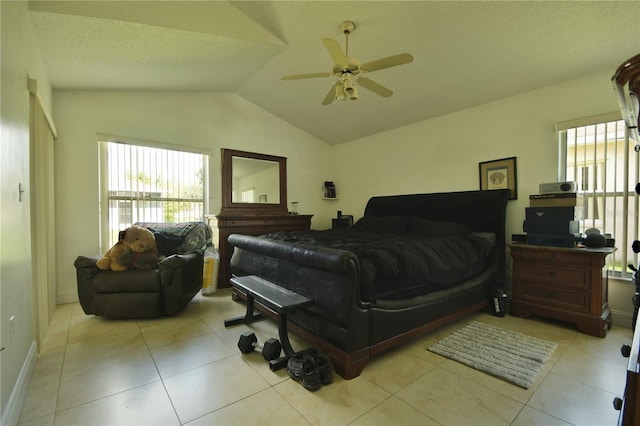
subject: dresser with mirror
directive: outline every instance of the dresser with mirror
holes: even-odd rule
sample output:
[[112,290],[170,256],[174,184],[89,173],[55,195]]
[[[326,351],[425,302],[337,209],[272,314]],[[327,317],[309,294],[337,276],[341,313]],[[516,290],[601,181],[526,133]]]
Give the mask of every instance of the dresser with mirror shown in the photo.
[[312,215],[290,214],[287,207],[287,166],[285,157],[222,148],[222,204],[220,213],[209,219],[210,224],[219,234],[218,247],[220,258],[219,287],[229,287],[230,271],[230,260],[234,249],[227,241],[230,234],[260,235],[273,232],[283,231],[306,230],[310,228]]

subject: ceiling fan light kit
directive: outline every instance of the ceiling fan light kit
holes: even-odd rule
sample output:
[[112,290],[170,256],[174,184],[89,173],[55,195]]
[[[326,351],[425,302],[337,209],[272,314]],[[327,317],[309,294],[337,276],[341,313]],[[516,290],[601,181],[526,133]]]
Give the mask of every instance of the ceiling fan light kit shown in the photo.
[[314,73],[283,76],[281,80],[292,80],[333,76],[336,80],[321,104],[326,105],[332,103],[334,99],[339,100],[358,100],[358,86],[359,85],[383,97],[388,97],[394,94],[391,90],[365,76],[369,72],[413,62],[413,55],[406,53],[391,56],[362,64],[360,60],[349,56],[348,36],[355,30],[355,24],[350,21],[344,21],[340,27],[345,36],[345,49],[344,53],[336,40],[328,38],[323,40],[326,49],[334,62],[332,73]]
[[346,94],[343,85],[339,84],[335,84],[335,99],[344,101],[346,98]]
[[342,100],[346,100],[345,98],[352,100],[357,100],[358,96],[357,86],[356,88],[355,80],[349,72],[344,72],[341,76],[340,84],[336,84],[336,88],[342,88],[341,92],[342,91],[345,95]]

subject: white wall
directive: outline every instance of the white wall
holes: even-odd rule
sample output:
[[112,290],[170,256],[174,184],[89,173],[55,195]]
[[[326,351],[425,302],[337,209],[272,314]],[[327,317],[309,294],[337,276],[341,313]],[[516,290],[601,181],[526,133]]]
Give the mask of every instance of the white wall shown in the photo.
[[312,227],[317,229],[330,227],[331,212],[321,199],[320,189],[324,180],[332,179],[331,147],[234,94],[73,91],[55,91],[53,97],[53,114],[58,132],[55,155],[56,171],[56,220],[58,283],[58,303],[77,300],[76,280],[73,262],[78,255],[100,255],[99,244],[98,147],[96,134],[100,133],[156,142],[191,146],[211,150],[211,206],[209,214],[219,214],[221,203],[220,148],[229,148],[287,157],[288,201],[299,201],[298,213],[313,214]]
[[[335,205],[346,214],[353,214],[356,219],[362,216],[366,200],[374,195],[439,192],[479,189],[479,162],[517,156],[517,175],[518,199],[509,202],[507,210],[507,234],[523,233],[522,226],[529,195],[537,193],[539,183],[557,181],[558,146],[555,122],[618,111],[616,100],[610,81],[611,71],[516,96],[335,146],[333,150],[334,173],[336,184],[340,191],[340,201]],[[632,307],[630,299],[634,292],[630,283],[610,281],[609,299],[615,323],[629,326]]]
[[[0,375],[2,379],[0,387],[0,423],[8,425],[16,423],[29,376],[35,360],[35,347],[33,323],[30,228],[29,129],[29,93],[27,89],[27,78],[37,79],[40,93],[49,112],[51,95],[48,79],[44,71],[31,22],[26,1],[14,2],[0,1],[1,35],[0,136],[0,346],[4,348],[0,356]],[[24,186],[23,201],[18,200],[18,183]],[[14,317],[13,326],[9,322],[9,317]]]

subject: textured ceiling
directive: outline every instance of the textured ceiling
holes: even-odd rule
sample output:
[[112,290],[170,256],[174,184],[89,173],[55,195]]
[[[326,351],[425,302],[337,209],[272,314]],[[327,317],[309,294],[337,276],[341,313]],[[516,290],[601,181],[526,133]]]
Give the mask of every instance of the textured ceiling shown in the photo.
[[[330,144],[344,142],[513,95],[602,71],[613,71],[624,60],[640,52],[640,2],[568,2],[342,1],[338,2],[294,1],[68,1],[30,1],[31,15],[53,89],[148,90],[233,92]],[[343,20],[352,20],[357,27],[349,40],[349,54],[365,62],[405,52],[413,54],[413,63],[370,73],[368,77],[395,92],[387,99],[361,88],[359,100],[320,105],[333,82],[332,78],[280,81],[281,75],[332,71],[332,62],[322,43],[323,38],[334,38],[344,47],[344,38],[339,27]]]

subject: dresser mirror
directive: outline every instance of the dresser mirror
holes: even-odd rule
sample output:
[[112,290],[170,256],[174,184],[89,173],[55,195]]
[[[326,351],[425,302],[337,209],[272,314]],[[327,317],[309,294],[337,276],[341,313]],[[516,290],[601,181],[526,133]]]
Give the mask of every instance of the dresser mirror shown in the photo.
[[222,148],[222,205],[221,214],[261,215],[280,214],[287,214],[286,162],[287,158],[263,154],[227,149]]

